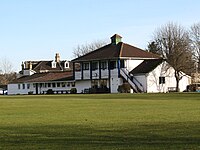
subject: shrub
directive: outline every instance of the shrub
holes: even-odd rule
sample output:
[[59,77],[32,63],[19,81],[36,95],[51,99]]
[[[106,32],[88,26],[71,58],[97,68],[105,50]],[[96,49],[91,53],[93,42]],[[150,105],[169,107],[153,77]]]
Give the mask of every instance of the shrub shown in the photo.
[[77,89],[75,88],[71,88],[70,93],[72,94],[76,94],[77,93]]
[[46,94],[54,94],[54,91],[52,89],[48,89]]
[[118,87],[118,92],[121,93],[130,93],[130,85],[127,83],[125,83],[119,86]]
[[28,94],[29,95],[33,95],[33,91],[29,91]]

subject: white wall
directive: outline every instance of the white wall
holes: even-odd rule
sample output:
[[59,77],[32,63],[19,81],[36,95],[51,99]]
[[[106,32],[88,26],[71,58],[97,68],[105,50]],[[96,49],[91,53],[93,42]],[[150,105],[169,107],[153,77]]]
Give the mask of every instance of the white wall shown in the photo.
[[186,75],[186,76],[183,77],[180,81],[179,85],[180,91],[182,91],[186,90],[186,86],[190,84],[191,84],[191,77]]
[[83,73],[83,79],[90,79],[90,70],[84,70]]
[[75,71],[75,80],[81,80],[81,71]]
[[76,80],[76,85],[77,93],[81,93],[84,92],[84,89],[88,89],[91,88],[91,80],[84,80],[80,81],[81,80],[77,81]]
[[[42,87],[40,87],[40,83],[38,83],[38,94],[42,94],[47,92],[48,89],[52,89],[53,91],[57,92],[57,91],[61,93],[61,91],[66,92],[66,91],[70,92],[71,88],[75,88],[76,88],[76,84],[75,83],[75,87],[72,86],[72,83],[75,81],[69,81],[67,82],[49,82],[51,83],[51,87],[46,86],[45,88],[44,84],[46,83],[42,83]],[[20,90],[18,87],[19,84],[17,83],[15,84],[8,84],[8,93],[9,95],[22,94],[28,94],[29,92],[33,92],[33,94],[36,94],[36,86],[35,88],[34,83],[20,83]],[[28,90],[27,88],[27,84],[30,84],[30,88]],[[56,86],[54,87],[52,87],[52,83],[55,83]],[[60,83],[60,87],[57,87],[57,83]],[[65,83],[65,87],[62,87],[62,83]],[[25,88],[23,90],[23,84],[25,84]],[[68,85],[70,86],[67,86]]]
[[142,84],[143,88],[144,91],[142,92],[147,92],[147,78],[145,74],[141,74],[143,75],[139,75],[133,76]]
[[111,83],[111,93],[118,93],[118,86],[123,84],[123,80],[121,78],[117,78],[115,77],[114,79],[112,76],[110,81]]
[[21,83],[20,85],[20,89],[18,88],[18,84],[8,84],[8,95],[23,94],[28,94],[29,91],[33,91],[33,86],[30,85],[30,89],[27,89],[27,83],[23,83],[25,84],[25,88],[24,90]]
[[35,74],[33,73],[37,73],[35,71],[31,70],[23,70],[23,75],[25,76],[29,76]]
[[106,70],[101,70],[101,78],[107,79],[108,77],[108,69],[104,69]]
[[99,79],[99,69],[97,70],[92,71],[92,79]]
[[[176,80],[174,76],[174,70],[171,66],[167,71],[168,72],[163,71],[165,70],[164,68],[166,64],[166,62],[163,62],[162,64],[157,67],[151,72],[148,74],[147,81],[147,91],[148,93],[155,92],[168,92],[168,88],[171,87],[176,87]],[[186,76],[181,79],[179,84],[180,92],[184,91],[186,88],[186,86],[190,84],[190,77],[188,76]],[[159,84],[159,77],[165,77],[165,84]]]
[[131,71],[132,70],[144,61],[145,60],[128,60],[126,61],[127,65],[126,63],[127,69],[129,71]]

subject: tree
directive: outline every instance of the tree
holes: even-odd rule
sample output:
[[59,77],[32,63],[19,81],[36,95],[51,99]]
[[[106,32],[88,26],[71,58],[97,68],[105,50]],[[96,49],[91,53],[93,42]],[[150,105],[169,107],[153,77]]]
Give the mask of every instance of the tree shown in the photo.
[[9,82],[14,80],[16,78],[16,74],[13,70],[13,66],[12,64],[8,59],[4,58],[5,59],[1,59],[0,64],[0,83],[1,85],[5,85],[9,83]]
[[193,54],[194,54],[195,61],[197,62],[198,66],[198,70],[200,70],[200,21],[199,23],[193,24],[190,29],[190,35],[192,42],[192,44],[194,52]]
[[149,42],[148,46],[147,51],[157,54],[161,54],[161,47],[158,47],[161,45],[157,44],[160,42],[156,41],[153,41]]
[[99,41],[101,40],[97,41],[96,41],[89,44],[78,45],[76,48],[74,48],[73,52],[73,56],[76,58],[84,55],[90,52],[102,47],[108,43],[104,41]]
[[190,66],[192,65],[193,67],[192,55],[191,48],[191,44],[189,34],[182,26],[173,23],[169,23],[155,31],[154,36],[154,40],[156,47],[158,50],[157,52],[162,55],[165,60],[175,69],[176,87],[176,91],[179,91],[179,82],[185,74],[183,72],[187,73],[191,73],[191,68],[194,68]]

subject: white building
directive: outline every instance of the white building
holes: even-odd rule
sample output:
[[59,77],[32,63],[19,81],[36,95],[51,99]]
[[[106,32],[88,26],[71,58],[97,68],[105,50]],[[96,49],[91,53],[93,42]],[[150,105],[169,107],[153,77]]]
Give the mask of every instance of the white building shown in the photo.
[[[143,92],[147,93],[156,92],[168,92],[174,90],[176,86],[176,81],[174,75],[174,69],[164,60],[160,56],[140,49],[125,43],[121,41],[122,37],[116,34],[111,37],[111,43],[85,55],[75,59],[70,62],[66,61],[60,61],[60,57],[57,53],[54,61],[41,61],[37,62],[33,61],[26,62],[22,64],[21,77],[8,85],[8,94],[26,94],[30,93],[37,94],[44,94],[50,89],[54,91],[54,93],[63,93],[70,92],[70,90],[76,88],[77,93],[116,93],[121,92],[124,88],[133,93]],[[179,85],[180,91],[184,91],[191,81],[189,76],[185,75],[180,81]]]
[[[176,81],[174,75],[174,69],[167,64],[160,56],[140,49],[136,47],[132,46],[121,41],[122,37],[116,34],[111,38],[111,43],[105,46],[73,60],[74,67],[77,64],[82,67],[73,70],[74,78],[76,83],[76,87],[78,92],[79,93],[90,90],[95,93],[107,92],[114,93],[119,93],[119,87],[123,85],[128,83],[131,89],[129,90],[132,92],[168,92],[169,90],[173,90],[176,86]],[[184,91],[187,85],[189,85],[191,80],[189,76],[185,75],[180,81],[180,91]]]
[[53,92],[56,93],[69,93],[71,89],[75,88],[75,83],[73,77],[72,67],[72,63],[68,61],[61,61],[60,58],[59,54],[57,53],[55,57],[55,60],[47,61],[25,61],[22,65],[22,70],[21,70],[18,78],[14,81],[8,84],[8,93],[9,95],[14,94],[44,94]]

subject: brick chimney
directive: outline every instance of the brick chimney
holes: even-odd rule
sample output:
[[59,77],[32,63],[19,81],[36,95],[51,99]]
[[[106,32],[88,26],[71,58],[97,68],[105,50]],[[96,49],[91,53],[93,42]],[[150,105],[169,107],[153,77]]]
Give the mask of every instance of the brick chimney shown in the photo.
[[56,53],[55,60],[55,62],[60,62],[60,57],[59,53]]
[[25,65],[22,61],[22,63],[21,66],[23,71],[25,69]]
[[116,34],[112,36],[111,39],[111,44],[116,45],[120,42],[122,42],[121,38],[122,40],[122,37],[120,35]]
[[32,70],[32,62],[30,60],[29,65],[29,70]]

